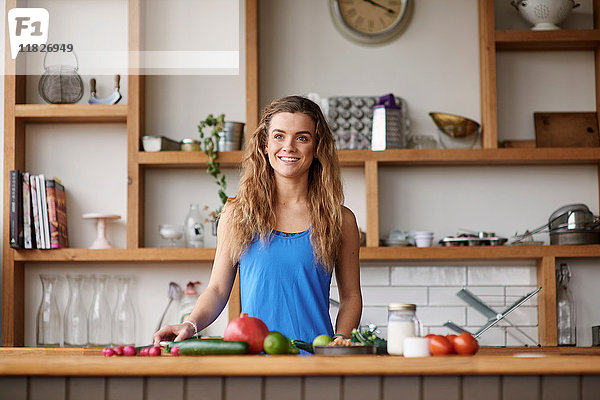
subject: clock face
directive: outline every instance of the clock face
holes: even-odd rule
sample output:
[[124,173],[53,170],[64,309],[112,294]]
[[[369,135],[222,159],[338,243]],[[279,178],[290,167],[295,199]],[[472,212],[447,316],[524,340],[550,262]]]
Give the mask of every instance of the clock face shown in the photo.
[[354,40],[365,43],[379,43],[384,42],[393,38],[401,31],[405,24],[408,16],[408,8],[410,0],[330,0],[330,9],[335,23],[338,29],[345,35]]

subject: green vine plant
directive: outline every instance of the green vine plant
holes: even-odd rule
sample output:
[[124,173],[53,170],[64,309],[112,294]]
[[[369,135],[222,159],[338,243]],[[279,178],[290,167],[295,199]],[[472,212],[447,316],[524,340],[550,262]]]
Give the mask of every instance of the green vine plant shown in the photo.
[[[201,148],[208,158],[207,168],[206,170],[209,175],[213,177],[218,187],[218,195],[221,201],[220,207],[214,211],[214,217],[218,216],[222,208],[225,204],[228,198],[225,192],[227,186],[226,182],[226,178],[220,168],[220,164],[217,160],[218,154],[217,144],[220,138],[221,131],[223,133],[225,115],[221,114],[216,118],[210,113],[205,120],[200,121],[198,126]],[[204,128],[211,128],[208,134],[205,134]],[[213,215],[213,211],[209,214]]]

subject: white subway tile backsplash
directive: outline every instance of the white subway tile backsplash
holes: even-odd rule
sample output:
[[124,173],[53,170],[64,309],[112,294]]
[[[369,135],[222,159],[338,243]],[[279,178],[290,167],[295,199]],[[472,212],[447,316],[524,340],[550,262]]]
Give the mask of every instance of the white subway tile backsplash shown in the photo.
[[481,300],[486,304],[491,307],[498,306],[503,306],[505,303],[505,298],[504,294],[505,286],[468,286],[467,289]]
[[[519,327],[521,331],[525,332],[531,339],[524,335],[516,329],[512,327],[507,327],[507,341],[506,346],[536,346],[538,343],[538,327]],[[531,342],[533,338],[535,341]]]
[[361,285],[366,286],[389,286],[390,282],[390,267],[366,267],[360,269],[361,276],[360,277]]
[[[493,327],[488,330],[481,335],[478,340],[480,346],[506,346],[506,335],[505,328],[499,327]],[[474,333],[480,328],[478,327],[469,328],[467,330]]]
[[417,316],[424,326],[441,326],[449,320],[460,326],[465,325],[465,307],[417,307]]
[[361,321],[361,325],[376,324],[378,327],[387,325],[387,321],[388,311],[387,307],[363,307]]
[[465,305],[464,301],[457,297],[456,293],[458,292],[463,288],[460,286],[453,286],[449,287],[429,287],[429,305],[457,306],[463,306]]
[[[511,305],[527,294],[537,289],[537,286],[506,286],[506,306]],[[541,293],[541,291],[538,295],[534,296],[528,300],[525,304],[530,306],[537,305],[537,296]]]
[[391,274],[391,284],[394,285],[454,285],[466,285],[466,267],[447,267],[443,266],[437,267],[426,267],[414,266],[412,267],[392,267]]
[[535,267],[524,267],[506,266],[502,267],[484,266],[468,266],[468,285],[535,285],[537,281],[536,276],[536,271]]
[[362,287],[363,306],[387,306],[391,303],[410,303],[420,305],[425,305],[427,302],[427,287],[370,287]]

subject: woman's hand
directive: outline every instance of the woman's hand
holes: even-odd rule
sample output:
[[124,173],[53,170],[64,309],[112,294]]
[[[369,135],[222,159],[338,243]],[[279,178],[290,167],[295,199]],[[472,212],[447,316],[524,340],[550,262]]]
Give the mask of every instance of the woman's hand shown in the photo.
[[159,346],[161,341],[170,341],[179,342],[184,340],[193,336],[194,332],[194,328],[190,324],[184,323],[185,324],[168,325],[164,326],[158,331],[153,335],[154,341],[154,346]]

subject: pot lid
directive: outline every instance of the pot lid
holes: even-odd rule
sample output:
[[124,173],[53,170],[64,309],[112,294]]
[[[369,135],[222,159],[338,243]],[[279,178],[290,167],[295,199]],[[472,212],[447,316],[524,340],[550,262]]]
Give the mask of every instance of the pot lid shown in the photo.
[[552,213],[550,217],[549,218],[549,224],[556,219],[562,215],[571,212],[578,211],[582,211],[586,213],[591,213],[588,207],[584,204],[570,204],[561,207]]

